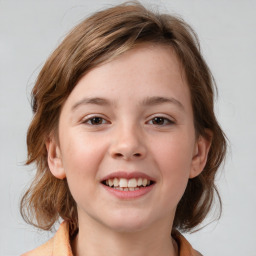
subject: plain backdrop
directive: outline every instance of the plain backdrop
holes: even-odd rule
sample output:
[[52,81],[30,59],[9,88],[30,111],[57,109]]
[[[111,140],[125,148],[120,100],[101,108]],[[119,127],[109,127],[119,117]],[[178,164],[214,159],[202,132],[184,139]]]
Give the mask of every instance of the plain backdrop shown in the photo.
[[[219,221],[211,223],[199,232],[185,235],[193,246],[207,256],[242,256],[256,256],[255,244],[256,240],[256,195],[255,191],[256,169],[256,102],[256,0],[183,0],[149,1],[143,0],[144,4],[160,11],[177,14],[184,18],[196,31],[199,36],[203,53],[215,77],[219,90],[219,95],[216,101],[216,113],[222,127],[229,138],[230,146],[225,166],[217,178],[217,183],[223,202],[223,215]],[[63,0],[59,1],[49,0],[0,0],[0,179],[0,256],[18,255],[39,245],[53,234],[38,231],[24,223],[19,213],[19,200],[26,187],[33,176],[33,166],[25,167],[24,163],[26,159],[26,131],[32,116],[30,105],[30,92],[40,69],[48,56],[57,46],[72,27],[91,13],[121,2],[108,0],[73,0]],[[209,223],[209,218],[204,224]]]

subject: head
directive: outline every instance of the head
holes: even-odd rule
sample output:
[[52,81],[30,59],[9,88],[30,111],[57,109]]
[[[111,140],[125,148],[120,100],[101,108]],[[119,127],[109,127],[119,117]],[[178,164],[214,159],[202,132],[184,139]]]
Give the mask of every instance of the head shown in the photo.
[[27,137],[28,155],[27,165],[33,162],[37,163],[37,173],[31,186],[23,198],[21,204],[22,214],[27,221],[33,223],[32,217],[36,217],[34,224],[43,229],[50,229],[59,217],[71,222],[71,234],[78,229],[78,217],[76,203],[71,194],[66,179],[57,179],[49,169],[47,146],[50,137],[54,137],[58,143],[59,120],[63,106],[76,86],[87,73],[102,64],[107,63],[132,50],[144,44],[168,47],[174,52],[179,62],[189,89],[190,96],[193,113],[193,121],[196,139],[201,137],[209,141],[211,145],[203,171],[195,177],[189,179],[185,192],[177,206],[173,227],[185,231],[190,231],[202,222],[209,211],[212,204],[215,191],[218,196],[214,181],[216,173],[225,155],[226,145],[224,134],[219,126],[214,113],[214,83],[212,75],[199,50],[199,45],[196,35],[190,27],[182,20],[166,14],[156,14],[146,9],[138,3],[120,5],[97,13],[85,20],[74,28],[49,58],[42,69],[32,92],[34,117],[29,128]]

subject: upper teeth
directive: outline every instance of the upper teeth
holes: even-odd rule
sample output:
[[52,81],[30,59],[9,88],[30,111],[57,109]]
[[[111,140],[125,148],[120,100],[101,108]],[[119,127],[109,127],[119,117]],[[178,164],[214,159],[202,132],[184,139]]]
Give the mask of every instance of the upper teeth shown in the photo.
[[125,187],[131,188],[135,188],[139,186],[144,186],[144,187],[150,184],[150,180],[149,180],[145,178],[137,178],[139,179],[134,178],[130,179],[122,178],[116,178],[112,179],[107,179],[106,181],[106,185],[110,186],[111,188],[112,186],[116,187],[127,188]]

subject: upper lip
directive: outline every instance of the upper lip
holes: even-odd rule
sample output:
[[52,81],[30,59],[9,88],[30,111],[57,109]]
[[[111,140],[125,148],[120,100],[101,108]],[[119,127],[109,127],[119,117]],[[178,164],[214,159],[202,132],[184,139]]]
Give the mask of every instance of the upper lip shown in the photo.
[[117,172],[113,172],[102,178],[101,181],[104,181],[109,179],[120,178],[130,179],[135,178],[145,178],[151,181],[155,181],[155,179],[144,173],[135,171],[135,172],[118,171]]

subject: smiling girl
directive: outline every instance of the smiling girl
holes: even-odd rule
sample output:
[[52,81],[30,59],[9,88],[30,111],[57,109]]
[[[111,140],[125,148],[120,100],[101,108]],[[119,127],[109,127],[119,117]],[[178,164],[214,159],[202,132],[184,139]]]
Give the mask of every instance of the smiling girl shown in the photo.
[[214,182],[215,174],[225,155],[226,144],[224,135],[216,120],[213,109],[214,88],[211,74],[199,51],[196,36],[190,27],[183,21],[170,15],[153,13],[137,3],[130,3],[121,5],[96,13],[74,28],[50,57],[40,73],[32,93],[34,117],[27,134],[28,156],[27,164],[37,162],[37,174],[31,186],[24,196],[21,203],[21,212],[26,221],[48,231],[60,217],[63,221],[54,237],[45,244],[23,255],[66,256],[92,255],[177,256],[200,255],[178,231],[186,232],[195,229],[203,220],[210,209],[216,189]]

